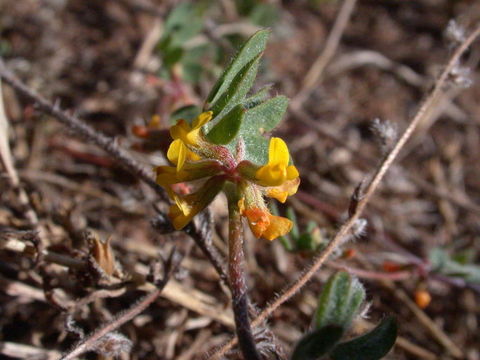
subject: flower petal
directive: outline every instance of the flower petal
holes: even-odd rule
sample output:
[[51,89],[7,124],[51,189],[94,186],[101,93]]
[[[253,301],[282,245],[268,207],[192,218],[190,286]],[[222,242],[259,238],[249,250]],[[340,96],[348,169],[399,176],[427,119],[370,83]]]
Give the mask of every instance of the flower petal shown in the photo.
[[299,177],[299,172],[297,168],[295,166],[291,165],[287,167],[286,170],[287,176],[286,174],[287,180],[292,180]]
[[178,181],[177,171],[175,167],[167,166],[158,166],[155,171],[156,171],[156,182],[160,185],[164,187],[180,182],[181,181]]
[[256,178],[262,186],[278,186],[282,184],[286,180],[287,176],[286,172],[286,168],[278,164],[271,165],[270,163],[263,166],[256,172],[255,176]]
[[192,125],[192,129],[197,129],[201,127],[211,120],[213,116],[213,112],[212,111],[202,112],[199,116],[195,117],[197,118],[193,121]]
[[262,239],[263,238],[270,241],[275,239],[280,236],[284,235],[291,231],[293,224],[289,219],[282,217],[270,215],[270,224],[267,228],[262,235]]
[[177,165],[177,171],[181,170],[185,162],[187,156],[187,152],[188,150],[182,140],[178,139],[172,142],[167,152],[167,158],[173,163]]
[[269,213],[267,209],[255,208],[249,208],[244,211],[242,215],[246,216],[251,230],[255,237],[260,238],[266,230],[270,224]]
[[171,137],[175,140],[180,139],[184,141],[189,131],[190,133],[191,129],[189,125],[185,120],[181,119],[177,122],[178,123],[170,128],[170,133]]
[[179,230],[186,226],[191,220],[195,214],[193,213],[188,214],[190,215],[185,215],[181,209],[176,204],[171,206],[168,215],[171,220],[173,225],[176,230]]
[[285,142],[281,138],[275,137],[271,137],[269,145],[269,159],[268,164],[279,164],[283,167],[287,166],[289,162],[289,153],[288,148]]
[[263,186],[279,186],[288,180],[292,180],[298,177],[299,173],[295,166],[291,165],[288,165],[290,157],[287,146],[283,140],[279,138],[274,137],[270,139],[269,148],[269,159],[267,164],[259,168],[255,173],[255,177],[259,184]]
[[274,198],[283,203],[286,201],[287,197],[293,195],[297,192],[300,182],[300,178],[296,177],[295,179],[285,181],[282,185],[274,187],[267,188],[266,193],[268,197]]
[[192,218],[210,204],[216,196],[221,190],[225,181],[224,177],[220,176],[214,176],[207,181],[197,192],[182,197],[175,194],[174,198],[175,204],[170,207],[169,216],[176,230],[180,230],[190,222]]

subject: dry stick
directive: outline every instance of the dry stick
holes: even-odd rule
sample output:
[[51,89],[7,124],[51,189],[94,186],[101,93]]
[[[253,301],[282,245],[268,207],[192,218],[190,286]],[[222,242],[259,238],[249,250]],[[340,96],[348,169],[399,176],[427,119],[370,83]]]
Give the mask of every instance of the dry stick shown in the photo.
[[109,333],[115,330],[141,313],[159,297],[163,289],[172,275],[180,265],[183,255],[181,255],[179,259],[174,257],[178,254],[174,248],[165,264],[165,271],[163,279],[156,284],[157,288],[125,311],[121,312],[111,321],[102,327],[96,330],[81,341],[68,353],[62,356],[59,360],[71,360],[88,351],[93,350],[100,339]]
[[[348,146],[344,141],[325,129],[319,124],[309,118],[307,114],[301,110],[301,106],[313,89],[315,84],[320,80],[323,73],[338,47],[341,38],[355,5],[356,0],[346,0],[343,4],[341,9],[323,50],[308,72],[303,81],[303,87],[295,98],[291,100],[290,112],[303,122],[313,127],[323,135],[331,139],[354,154],[356,154],[356,150]],[[471,211],[480,212],[480,207],[466,199],[460,199],[454,195],[437,189],[433,189],[420,179],[411,173],[408,177],[424,190],[437,197],[445,198],[454,203]],[[405,74],[404,78],[413,84],[421,83],[423,79],[415,78],[416,74],[412,72],[409,68],[400,66],[398,70]],[[382,63],[392,66],[391,61],[385,58],[380,58],[381,54],[371,53],[381,60]],[[368,164],[370,159],[363,157]]]
[[[6,67],[0,58],[0,78],[10,85],[30,101],[36,104],[41,111],[52,116],[58,120],[63,124],[88,141],[97,145],[105,151],[130,172],[142,180],[154,190],[160,197],[163,201],[168,201],[165,191],[155,182],[147,170],[139,165],[137,161],[126,151],[119,146],[114,139],[104,135],[93,128],[75,116],[72,116],[61,110],[58,105],[54,105],[38,94],[34,91],[30,89],[11,72]],[[191,224],[184,230],[189,234],[201,249],[219,274],[222,279],[227,280],[226,272],[222,265],[224,263],[221,256],[211,243],[208,237],[205,237],[206,232],[204,228],[207,224],[203,221],[199,226],[197,221],[196,225]]]
[[12,187],[18,192],[18,199],[22,207],[25,211],[25,215],[29,223],[34,229],[38,231],[42,230],[38,223],[38,217],[32,206],[29,198],[23,187],[21,186],[19,177],[15,167],[8,140],[9,132],[9,122],[6,114],[3,100],[2,83],[0,78],[0,163],[2,163]]
[[6,342],[0,341],[0,354],[8,356],[8,357],[24,359],[41,359],[48,360],[57,359],[60,354],[59,352],[35,347],[28,345],[18,343],[10,342]]
[[454,357],[459,359],[465,358],[465,355],[461,348],[451,339],[446,335],[444,331],[420,308],[416,304],[407,294],[404,290],[400,288],[396,288],[391,282],[385,280],[384,285],[392,291],[395,297],[404,303],[417,318],[419,321],[444,348]]
[[[167,200],[164,190],[155,182],[144,168],[140,167],[130,154],[123,149],[111,138],[97,131],[83,121],[60,110],[59,107],[52,104],[34,91],[30,89],[11,72],[6,67],[0,58],[0,78],[9,84],[30,101],[35,102],[40,110],[56,118],[62,123],[75,132],[81,135],[88,141],[97,145],[109,154],[117,161],[133,174],[137,176],[153,189],[163,200]],[[221,279],[227,286],[229,285],[228,278],[224,265],[225,261],[222,256],[215,247],[211,244],[211,213],[207,210],[201,217],[197,217],[194,222],[189,224],[184,231],[191,236],[218,273]],[[250,311],[256,315],[254,308],[250,306]]]
[[109,154],[129,171],[141,179],[151,187],[166,202],[168,198],[165,192],[153,179],[146,169],[140,167],[135,159],[126,151],[117,144],[115,140],[101,133],[78,118],[74,115],[69,115],[60,109],[58,104],[54,105],[37,93],[29,88],[17,78],[5,66],[0,59],[0,77],[18,91],[30,101],[35,103],[40,110],[45,113],[52,116],[58,120],[63,124],[88,141],[97,145]]
[[[320,135],[331,140],[337,145],[356,155],[358,160],[360,160],[361,169],[373,163],[373,159],[358,152],[358,150],[354,148],[347,143],[339,136],[330,131],[317,121],[313,120],[306,112],[301,109],[290,109],[290,113],[298,120],[311,127]],[[412,181],[424,191],[430,195],[441,199],[445,199],[462,208],[480,214],[480,206],[471,201],[468,197],[462,196],[432,187],[429,183],[422,179],[414,173],[406,173],[405,176]]]
[[[451,72],[467,49],[480,34],[480,26],[478,26],[455,51],[446,66],[440,77],[436,82],[433,90],[423,103],[403,134],[392,149],[378,166],[372,179],[367,186],[363,196],[358,203],[354,211],[348,220],[339,230],[333,239],[329,244],[304,271],[302,275],[294,282],[282,291],[280,295],[252,321],[252,326],[256,326],[264,321],[280,306],[294,295],[308,282],[309,282],[318,270],[325,262],[336,248],[342,243],[361,214],[389,168],[417,126],[423,119],[430,107],[436,100],[441,93],[444,86]],[[234,337],[211,356],[212,359],[218,359],[236,344],[237,341]]]
[[212,243],[212,233],[211,235],[213,221],[211,212],[208,210],[203,212],[191,223],[184,228],[185,232],[194,239],[197,244],[206,256],[218,274],[222,282],[228,287],[229,287],[227,272],[224,265],[226,262],[222,255]]
[[357,0],[345,0],[342,5],[333,27],[329,35],[324,48],[305,76],[302,83],[302,88],[296,97],[291,102],[291,107],[296,109],[299,108],[320,79],[325,68],[334,55],[340,42],[342,35],[347,25],[354,8]]

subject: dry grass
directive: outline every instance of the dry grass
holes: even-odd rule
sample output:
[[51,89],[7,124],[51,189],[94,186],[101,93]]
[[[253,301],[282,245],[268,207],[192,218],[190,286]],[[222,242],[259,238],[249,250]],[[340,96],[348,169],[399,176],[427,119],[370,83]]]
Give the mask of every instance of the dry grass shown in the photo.
[[[469,250],[478,263],[480,185],[478,100],[480,87],[476,82],[464,92],[455,85],[449,69],[439,78],[442,65],[465,49],[457,48],[456,55],[442,36],[449,19],[459,17],[467,30],[480,20],[480,6],[467,1],[423,2],[343,2],[325,3],[314,10],[304,2],[275,2],[281,13],[266,53],[267,64],[261,74],[260,83],[275,82],[275,92],[285,93],[293,99],[291,111],[278,133],[286,138],[302,176],[301,192],[289,203],[297,212],[301,225],[312,219],[332,241],[328,249],[317,257],[310,272],[303,272],[313,255],[287,253],[278,242],[247,241],[250,297],[262,310],[255,325],[267,318],[277,347],[288,350],[308,328],[322,284],[333,269],[345,268],[362,278],[372,303],[369,322],[359,321],[354,332],[370,327],[385,314],[395,314],[400,320],[400,338],[389,359],[479,359],[477,332],[480,311],[478,307],[479,285],[431,273],[427,256],[431,249],[441,246],[455,252]],[[2,135],[1,151],[6,171],[2,172],[0,202],[0,297],[3,310],[0,352],[6,358],[42,357],[57,359],[79,339],[64,323],[68,313],[87,334],[125,315],[125,308],[142,309],[139,300],[156,292],[148,275],[150,263],[169,255],[173,246],[184,256],[181,266],[151,306],[118,329],[134,344],[129,359],[199,359],[228,340],[233,331],[229,293],[219,276],[225,266],[226,209],[220,198],[211,208],[214,219],[212,242],[218,253],[212,255],[203,217],[192,228],[195,245],[185,233],[163,234],[149,223],[165,205],[150,180],[149,167],[164,162],[161,152],[137,151],[142,142],[131,134],[132,126],[156,113],[164,115],[181,101],[205,98],[212,79],[197,87],[182,83],[182,98],[173,96],[171,84],[155,77],[157,57],[152,46],[158,38],[170,3],[109,1],[93,4],[75,0],[64,2],[27,0],[0,3],[0,44],[9,44],[4,65],[46,100],[46,106],[35,107],[28,95],[4,85],[3,96],[9,127],[9,144]],[[217,35],[235,28],[250,34],[255,28],[231,9],[232,1],[221,1],[222,11],[211,11],[206,38],[230,49]],[[87,142],[76,137],[78,130],[67,130],[56,120],[73,115],[49,107],[50,99],[115,140]],[[374,118],[388,119],[404,134],[386,156],[370,127]],[[107,255],[115,258],[116,268],[107,274],[90,261],[100,243],[83,236],[88,228],[102,239],[111,239]],[[329,253],[342,242],[360,215],[368,220],[366,233],[341,247],[354,256],[327,262]],[[468,79],[477,80],[478,47],[473,47],[460,61],[471,69]],[[300,277],[311,282],[290,300],[295,288],[271,303],[276,293]],[[426,288],[432,296],[432,303],[423,311],[414,302],[414,293]],[[344,224],[351,197],[360,182],[366,180],[350,207],[350,217]],[[306,80],[307,70],[320,63],[322,69]],[[133,153],[129,173],[120,166]],[[385,270],[391,263],[402,267],[392,274]],[[418,111],[425,93],[431,96]],[[128,154],[118,154],[118,149],[128,149]]]

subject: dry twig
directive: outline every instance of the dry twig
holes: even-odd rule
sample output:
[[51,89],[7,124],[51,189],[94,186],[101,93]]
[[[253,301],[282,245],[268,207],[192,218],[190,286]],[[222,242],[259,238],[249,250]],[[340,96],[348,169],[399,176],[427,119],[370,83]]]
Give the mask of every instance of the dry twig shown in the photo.
[[9,143],[9,123],[4,106],[3,97],[1,78],[0,81],[0,161],[5,169],[12,187],[18,192],[18,199],[21,205],[25,210],[25,214],[28,221],[32,227],[39,231],[41,230],[38,223],[38,217],[30,203],[28,196],[23,188],[20,184],[20,180],[14,164]]
[[133,305],[127,310],[120,313],[110,322],[98,329],[74,346],[74,348],[66,354],[61,357],[60,360],[71,360],[90,350],[94,349],[98,341],[108,334],[114,331],[125,323],[131,320],[146,309],[151,304],[157,299],[173,274],[177,269],[183,257],[178,254],[174,248],[165,264],[165,269],[163,278],[156,284],[156,289],[139,301]]
[[[325,262],[336,248],[344,241],[360,216],[388,170],[409,138],[420,123],[441,94],[450,74],[464,53],[480,34],[480,26],[478,26],[455,51],[451,57],[441,75],[436,82],[433,89],[422,104],[406,129],[395,145],[380,163],[375,172],[371,180],[366,187],[363,196],[359,201],[354,211],[346,222],[341,227],[327,247],[316,257],[312,264],[307,267],[299,278],[290,285],[285,288],[276,299],[267,306],[252,322],[252,326],[257,326],[268,318],[274,311],[298,292],[309,282],[318,270]],[[214,359],[218,359],[236,344],[237,340],[234,338],[216,351],[210,358]]]
[[[22,82],[11,72],[6,67],[0,58],[0,78],[6,82],[30,101],[36,104],[40,110],[47,114],[52,116],[77,134],[88,141],[97,145],[105,151],[127,170],[150,186],[160,197],[163,201],[168,201],[165,191],[156,183],[149,172],[143,167],[125,150],[119,146],[115,140],[97,131],[89,125],[77,117],[72,116],[61,110],[58,105],[54,105],[37,93],[29,88]],[[224,261],[221,256],[211,243],[211,216],[208,209],[203,217],[197,217],[196,221],[189,224],[184,230],[196,243],[201,249],[219,274],[220,278],[226,283],[228,283],[226,273],[223,267]],[[160,214],[165,221],[167,221],[166,217],[162,214]]]

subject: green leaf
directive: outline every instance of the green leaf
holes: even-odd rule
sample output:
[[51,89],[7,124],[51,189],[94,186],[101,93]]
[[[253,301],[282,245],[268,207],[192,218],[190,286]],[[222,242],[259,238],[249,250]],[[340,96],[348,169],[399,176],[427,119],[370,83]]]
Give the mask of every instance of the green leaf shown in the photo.
[[183,68],[183,74],[182,74],[185,81],[190,83],[195,84],[199,83],[201,76],[203,72],[204,68],[202,65],[195,63],[187,63],[183,61],[182,60]]
[[341,326],[347,329],[359,310],[361,305],[365,298],[365,290],[362,284],[355,278],[346,272],[340,271],[331,276],[320,295],[319,302],[315,317],[316,328],[321,328],[328,325],[334,325]]
[[165,31],[168,32],[173,30],[184,23],[186,19],[190,14],[194,4],[188,3],[180,3],[179,5],[173,8],[167,17],[164,27]]
[[245,159],[250,161],[255,164],[260,165],[266,164],[268,160],[268,150],[269,140],[261,136],[248,136],[243,139],[245,144]]
[[255,80],[259,65],[260,55],[259,55],[248,63],[242,69],[235,77],[232,81],[229,87],[217,101],[213,103],[210,109],[214,114],[215,117],[220,116],[220,117],[234,106],[242,102],[244,98],[252,86]]
[[243,139],[245,143],[245,159],[250,161],[258,165],[262,165],[268,162],[268,149],[269,139],[262,137],[263,132],[270,131],[276,126],[283,116],[288,105],[288,99],[283,96],[278,96],[269,100],[246,111],[244,120],[242,123],[239,134]]
[[207,99],[207,107],[211,104],[216,103],[221,96],[229,89],[230,85],[239,72],[241,72],[244,67],[254,59],[260,56],[265,49],[269,34],[269,30],[261,30],[254,34],[242,47],[233,59],[229,66],[226,69],[213,87]]
[[340,327],[331,325],[320,329],[317,329],[303,337],[297,344],[291,356],[291,360],[315,360],[328,353],[338,342],[343,334],[343,329]]
[[263,88],[253,95],[247,98],[243,101],[243,104],[246,109],[250,109],[257,106],[258,105],[265,101],[268,97],[271,86],[269,85],[264,87]]
[[429,256],[429,260],[432,267],[432,271],[448,276],[455,277],[459,277],[464,279],[465,281],[473,283],[480,283],[480,266],[473,264],[464,264],[456,261],[444,250],[440,248],[435,248],[430,251]]
[[314,251],[317,247],[317,245],[313,237],[308,233],[303,233],[303,234],[299,236],[296,240],[297,249],[301,251]]
[[181,3],[170,12],[165,23],[163,36],[157,44],[157,48],[167,69],[169,69],[175,64],[181,61],[185,54],[186,50],[184,47],[185,43],[196,35],[202,30],[204,22],[203,17],[205,6],[202,1],[196,4],[188,3]]
[[203,4],[195,4],[184,2],[174,8],[170,13],[165,23],[164,36],[171,36],[171,46],[183,46],[184,43],[199,33],[203,27],[204,22],[203,15],[205,7]]
[[298,226],[298,222],[295,211],[294,210],[292,207],[288,207],[286,213],[287,218],[293,223],[292,228],[290,232],[292,238],[298,238],[300,234]]
[[356,338],[347,342],[342,343],[336,346],[331,355],[332,359],[337,360],[378,360],[385,356],[393,346],[396,340],[397,334],[397,325],[395,319],[392,317],[386,317],[376,328],[364,335]]
[[267,132],[276,127],[283,117],[287,109],[289,100],[284,96],[278,96],[268,100],[261,104],[248,110],[246,114],[244,125],[244,133],[263,132]]
[[237,105],[231,110],[222,118],[218,121],[214,127],[210,130],[206,136],[208,140],[215,144],[224,145],[230,143],[234,139],[237,134],[239,130],[245,114],[245,110],[241,105]]

